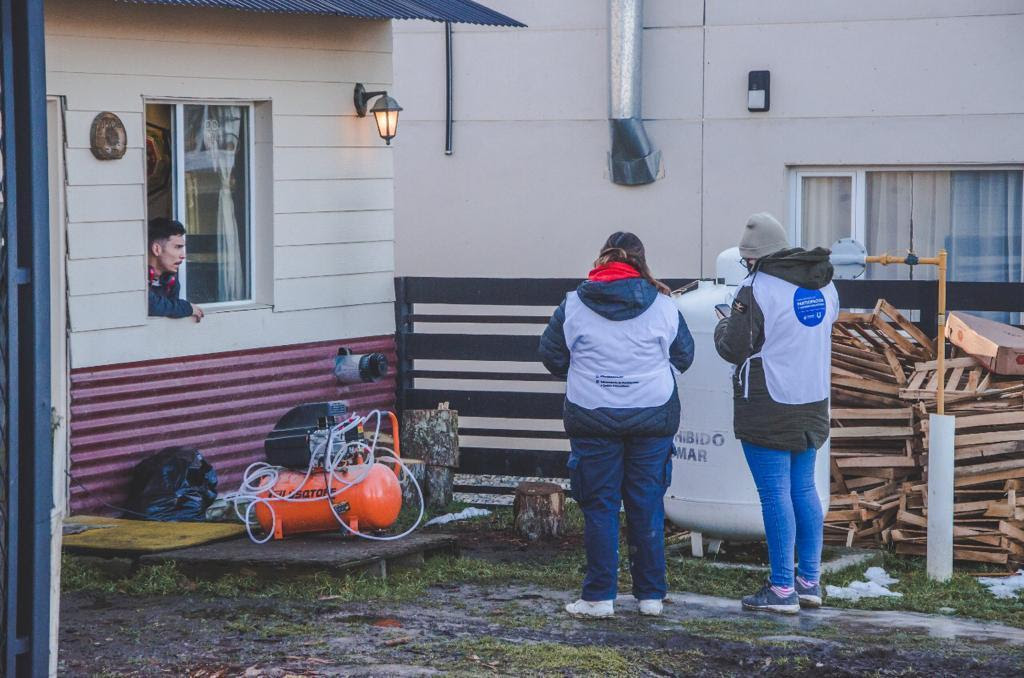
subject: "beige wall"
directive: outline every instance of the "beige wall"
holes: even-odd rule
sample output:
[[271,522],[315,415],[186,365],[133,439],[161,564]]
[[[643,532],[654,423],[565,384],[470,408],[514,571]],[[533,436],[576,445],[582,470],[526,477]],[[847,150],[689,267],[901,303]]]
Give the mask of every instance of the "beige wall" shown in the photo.
[[[372,120],[355,118],[352,100],[354,82],[365,82],[370,89],[389,87],[392,75],[390,22],[261,14],[176,7],[139,6],[110,0],[48,0],[47,5],[47,93],[63,97],[66,104],[68,267],[72,367],[80,367],[393,332],[393,155],[377,135]],[[233,99],[256,102],[254,200],[255,284],[261,305],[210,313],[202,323],[147,317],[145,279],[145,163],[143,147],[144,99]],[[121,161],[97,161],[89,150],[89,129],[96,112],[115,111],[126,125],[129,149]]]
[[[768,209],[789,223],[790,168],[808,166],[1024,163],[1024,52],[1018,47],[1024,26],[1024,4],[1018,0],[801,1],[717,0],[646,0],[643,109],[650,138],[663,154],[664,177],[650,186],[625,188],[608,181],[606,2],[602,0],[490,0],[489,5],[529,24],[528,29],[455,28],[455,155],[444,157],[444,39],[440,26],[402,22],[395,23],[395,94],[405,108],[396,145],[396,261],[399,275],[581,276],[607,233],[620,228],[635,230],[646,241],[653,270],[661,277],[711,275],[717,252],[732,245],[749,213]],[[771,112],[750,114],[746,109],[746,72],[763,69],[772,71]]]

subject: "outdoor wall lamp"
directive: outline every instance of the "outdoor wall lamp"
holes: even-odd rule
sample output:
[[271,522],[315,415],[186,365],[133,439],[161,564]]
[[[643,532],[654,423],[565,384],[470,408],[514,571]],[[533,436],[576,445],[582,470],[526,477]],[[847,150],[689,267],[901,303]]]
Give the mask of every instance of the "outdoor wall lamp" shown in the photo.
[[764,70],[760,71],[750,71],[748,74],[748,111],[753,112],[767,112],[770,108],[770,71]]
[[367,104],[375,97],[380,97],[370,111],[374,115],[380,137],[385,140],[386,144],[390,146],[390,140],[396,136],[399,113],[402,108],[395,99],[389,96],[386,91],[377,91],[367,92],[362,83],[356,83],[354,93],[354,102],[358,117],[365,117],[367,113]]

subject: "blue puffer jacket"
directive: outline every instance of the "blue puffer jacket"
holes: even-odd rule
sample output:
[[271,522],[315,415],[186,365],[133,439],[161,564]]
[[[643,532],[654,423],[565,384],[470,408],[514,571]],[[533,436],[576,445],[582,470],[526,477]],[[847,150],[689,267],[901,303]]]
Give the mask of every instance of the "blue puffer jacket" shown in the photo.
[[[672,396],[663,404],[653,407],[620,408],[604,407],[589,409],[575,404],[566,399],[563,414],[565,428],[570,437],[669,436],[675,434],[679,426],[680,410],[678,395],[673,388]],[[643,278],[630,278],[609,282],[584,281],[575,292],[585,306],[609,320],[618,321],[633,319],[643,313],[655,302],[659,293],[655,287]],[[563,301],[553,314],[540,340],[539,356],[545,367],[555,376],[567,378],[572,358],[571,349],[566,343],[564,327],[567,303]],[[668,350],[668,363],[679,372],[685,371],[692,363],[694,355],[694,342],[682,315],[678,314],[678,327]]]

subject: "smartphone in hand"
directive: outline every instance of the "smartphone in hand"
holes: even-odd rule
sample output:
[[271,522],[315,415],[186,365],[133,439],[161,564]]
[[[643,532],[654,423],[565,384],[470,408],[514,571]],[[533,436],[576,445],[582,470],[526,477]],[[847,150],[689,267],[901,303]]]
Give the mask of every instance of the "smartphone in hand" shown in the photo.
[[714,306],[715,312],[719,319],[723,319],[729,316],[731,311],[731,307],[727,304],[718,304]]

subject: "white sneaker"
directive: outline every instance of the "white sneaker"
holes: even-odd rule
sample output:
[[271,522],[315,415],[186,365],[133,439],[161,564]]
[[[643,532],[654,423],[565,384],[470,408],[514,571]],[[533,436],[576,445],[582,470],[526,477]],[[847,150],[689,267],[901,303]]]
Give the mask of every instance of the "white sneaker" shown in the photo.
[[645,599],[639,601],[639,614],[647,616],[658,616],[662,615],[663,609],[663,601],[658,599]]
[[565,609],[571,616],[579,618],[605,618],[612,617],[614,613],[613,604],[614,600],[596,601],[586,601],[581,599],[566,605]]

